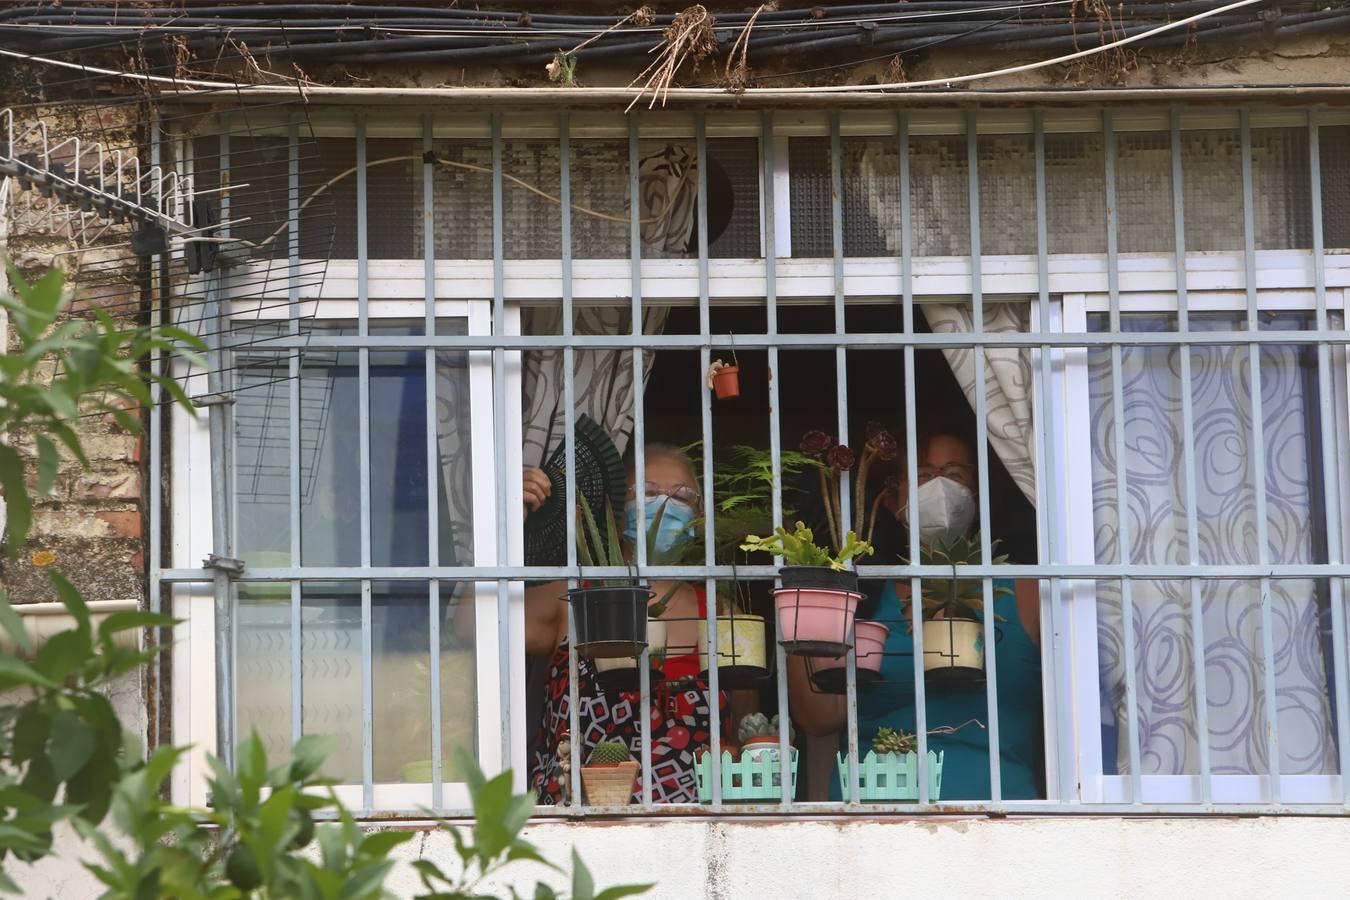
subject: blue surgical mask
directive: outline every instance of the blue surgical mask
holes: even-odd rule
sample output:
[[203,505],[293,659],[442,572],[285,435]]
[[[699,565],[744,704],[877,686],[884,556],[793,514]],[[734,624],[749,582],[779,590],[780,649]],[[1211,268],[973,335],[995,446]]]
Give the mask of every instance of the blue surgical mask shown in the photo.
[[644,542],[659,509],[665,506],[655,539],[656,552],[668,552],[680,542],[693,536],[693,521],[697,516],[695,511],[685,503],[663,496],[650,496],[645,498],[645,526],[639,529],[636,503],[631,501],[626,505],[626,521],[624,537],[630,546],[636,546],[640,533]]

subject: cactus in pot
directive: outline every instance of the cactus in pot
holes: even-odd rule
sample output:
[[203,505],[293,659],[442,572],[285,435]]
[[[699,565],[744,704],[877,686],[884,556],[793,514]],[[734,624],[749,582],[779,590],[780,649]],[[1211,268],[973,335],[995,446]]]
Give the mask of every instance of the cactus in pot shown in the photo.
[[634,761],[627,745],[619,741],[607,741],[596,744],[590,754],[587,764],[582,768],[581,775],[587,803],[598,806],[618,806],[628,804],[631,800],[638,764]]
[[[780,717],[776,714],[770,718],[761,713],[751,713],[742,718],[738,727],[738,734],[744,752],[755,758],[765,749],[776,748],[779,742]],[[788,728],[789,744],[795,740],[795,732],[789,721]]]

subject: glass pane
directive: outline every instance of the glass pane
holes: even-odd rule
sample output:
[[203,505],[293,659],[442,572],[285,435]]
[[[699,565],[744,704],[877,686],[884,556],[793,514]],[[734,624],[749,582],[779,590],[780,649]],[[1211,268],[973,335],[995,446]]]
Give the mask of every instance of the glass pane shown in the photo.
[[299,221],[303,244],[302,256],[309,259],[353,258],[357,256],[357,218],[356,214],[357,180],[355,173],[355,141],[351,138],[302,138],[297,149],[299,154],[299,203],[310,203],[300,210]]
[[1104,253],[1106,249],[1106,233],[1104,203],[1104,170],[1105,164],[1103,136],[1099,133],[1081,134],[1046,134],[1045,139],[1045,166],[1048,237],[1049,253]]
[[1241,250],[1243,246],[1243,208],[1241,146],[1240,133],[1235,129],[1210,131],[1184,131],[1181,136],[1185,204],[1186,250]]
[[423,190],[422,186],[421,141],[414,139],[367,139],[367,231],[368,253],[370,259],[401,258],[421,259],[423,255],[422,231],[421,227]]
[[841,138],[842,151],[844,254],[850,257],[872,257],[898,255],[900,248],[900,219],[898,153],[898,143],[895,138]]
[[911,181],[912,253],[917,256],[964,255],[970,253],[969,230],[969,185],[965,135],[950,136],[912,137],[910,145],[911,161],[910,169]]
[[1161,132],[1126,132],[1117,134],[1116,194],[1119,213],[1118,238],[1120,252],[1173,252],[1175,248],[1173,208],[1170,133]]
[[1027,228],[1028,220],[1034,220],[1036,206],[1034,141],[1032,135],[981,135],[978,140],[980,189],[981,251],[983,255],[1016,254],[1032,254],[1037,252],[1035,227]]
[[1320,171],[1322,186],[1322,211],[1325,248],[1350,248],[1350,125],[1324,126],[1319,129]]
[[359,582],[325,584],[308,582],[302,586],[302,732],[306,735],[324,735],[333,739],[333,748],[322,770],[326,775],[343,783],[362,783],[362,677],[361,588]]
[[1305,127],[1258,129],[1252,129],[1252,161],[1255,208],[1255,249],[1311,248],[1311,196],[1308,133]]
[[237,587],[236,650],[236,699],[237,735],[242,738],[256,730],[272,761],[288,758],[292,749],[291,610],[289,583],[242,584]]
[[[1097,558],[1102,564],[1118,561],[1115,428],[1124,426],[1129,497],[1130,546],[1124,552],[1126,563],[1234,565],[1259,559],[1248,348],[1229,344],[1191,347],[1191,381],[1182,385],[1177,348],[1124,347],[1120,376],[1127,419],[1114,422],[1109,351],[1089,350]],[[1269,771],[1260,583],[1256,581],[1198,580],[1203,611],[1205,688],[1207,693],[1211,766],[1215,774]],[[1270,346],[1261,351],[1261,378],[1269,559],[1275,563],[1304,563],[1323,558],[1316,456],[1317,426],[1308,364],[1296,349]],[[1138,716],[1143,774],[1198,773],[1190,584],[1179,581],[1135,581],[1133,587]],[[1325,658],[1319,626],[1326,604],[1312,582],[1277,580],[1270,585],[1282,773],[1322,774],[1334,770]],[[1128,768],[1124,720],[1124,670],[1120,586],[1106,581],[1098,586],[1103,702],[1115,723],[1120,770]],[[1185,453],[1195,456],[1198,547],[1187,548],[1184,469]],[[1126,316],[1121,326],[1130,331],[1169,331],[1175,325],[1162,316]],[[1227,330],[1243,327],[1238,316],[1196,316],[1195,330]],[[1182,433],[1181,391],[1191,390],[1195,431],[1189,447]],[[1105,317],[1094,317],[1093,330],[1105,330]]]
[[[503,141],[503,173],[519,179],[532,187],[549,195],[545,197],[509,179],[503,179],[503,213],[505,254],[507,258],[556,259],[560,253],[561,217],[559,202],[561,178],[558,141]],[[491,189],[491,180],[486,176],[478,176]]]
[[[473,481],[468,356],[467,352],[450,350],[437,352],[435,393],[436,429],[439,456],[437,470],[439,565],[473,565]],[[462,335],[467,333],[467,323],[461,319],[439,319],[436,326],[438,335]]]
[[[247,190],[233,192],[230,199],[230,217],[239,223],[232,226],[232,233],[248,241],[263,245],[270,244],[272,258],[285,258],[289,255],[288,240],[285,230],[289,213],[289,142],[285,136],[236,137],[230,140],[229,170],[232,184],[248,184]],[[267,251],[259,248],[258,255],[267,255]]]
[[492,255],[492,157],[490,141],[436,140],[433,145],[438,158],[445,162],[434,167],[434,242],[437,259],[490,259]]
[[792,251],[794,257],[828,257],[832,256],[830,148],[828,137],[800,137],[789,139],[790,201],[790,220]]
[[628,258],[630,241],[627,214],[629,185],[628,144],[626,140],[571,140],[571,196],[572,202],[573,256],[578,259],[601,258]]
[[[361,535],[359,479],[359,374],[358,353],[354,350],[309,350],[301,354],[300,401],[300,440],[301,562],[308,566],[355,566],[361,564]],[[315,326],[314,334],[355,334],[355,327]]]
[[[426,357],[423,351],[372,351],[369,355],[371,561],[374,566],[426,565],[428,561],[428,503]],[[388,336],[421,332],[421,327],[384,324],[371,327],[372,334]]]
[[[235,528],[237,553],[247,564],[257,566],[290,566],[290,539],[289,418],[291,387],[289,372],[291,356],[276,352],[243,350],[235,352],[236,387],[233,415],[235,431],[233,465],[235,496]],[[274,326],[237,329],[233,337],[238,344],[259,341],[279,331]]]

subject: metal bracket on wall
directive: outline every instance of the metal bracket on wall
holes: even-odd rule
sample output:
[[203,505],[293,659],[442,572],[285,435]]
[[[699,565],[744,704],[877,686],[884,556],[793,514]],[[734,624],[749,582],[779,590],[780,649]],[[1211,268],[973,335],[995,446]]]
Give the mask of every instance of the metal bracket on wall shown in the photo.
[[218,555],[214,553],[207,556],[203,562],[203,568],[212,569],[234,575],[243,575],[245,568],[243,560]]

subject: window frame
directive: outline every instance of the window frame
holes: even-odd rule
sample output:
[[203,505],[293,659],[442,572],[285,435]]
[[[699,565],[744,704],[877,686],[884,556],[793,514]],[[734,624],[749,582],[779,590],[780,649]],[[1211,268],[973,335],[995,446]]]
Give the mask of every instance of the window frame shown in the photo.
[[[973,121],[979,133],[1025,132],[1036,121],[1044,132],[1101,130],[1098,111],[1068,110],[1040,114],[1001,112],[977,118],[951,112],[851,113],[842,119],[818,113],[779,114],[765,133],[759,116],[740,113],[644,117],[641,137],[753,136],[773,147],[773,163],[761,166],[761,241],[776,244],[768,260],[486,259],[333,260],[323,283],[292,286],[292,301],[330,318],[358,319],[363,303],[371,316],[422,316],[431,297],[441,304],[465,304],[482,316],[475,338],[492,335],[492,316],[502,314],[505,338],[519,337],[519,308],[529,303],[574,302],[718,304],[751,301],[824,303],[880,300],[898,305],[956,297],[986,303],[1033,297],[1033,333],[1046,304],[1052,332],[1079,334],[1088,312],[1108,308],[1114,292],[1121,311],[1169,311],[1163,299],[1175,285],[1175,254],[1047,254],[1000,256],[842,258],[792,259],[786,142],[793,135],[845,134],[898,138],[904,126],[913,134],[960,134]],[[1057,809],[1081,803],[1080,812],[1130,803],[1194,804],[1197,794],[1144,780],[1145,797],[1132,799],[1102,773],[1096,662],[1095,591],[1067,577],[1042,589],[1042,646],[1048,655],[1043,681],[1049,798],[1010,807]],[[1036,413],[1046,408],[1045,437],[1062,453],[1074,487],[1055,503],[1036,504],[1041,565],[1095,565],[1090,541],[1084,558],[1081,522],[1091,523],[1091,492],[1079,491],[1091,457],[1069,425],[1086,401],[1086,349],[1060,344],[1033,348]],[[1243,288],[1249,270],[1257,275],[1256,297],[1261,309],[1314,309],[1316,291],[1324,291],[1328,310],[1345,310],[1350,255],[1316,255],[1313,249],[1184,253],[1191,310],[1246,308]],[[210,550],[209,494],[199,473],[210,469],[200,447],[207,431],[175,410],[172,421],[175,451],[172,470],[173,497],[191,500],[173,505],[174,567],[185,571]],[[361,113],[356,128],[373,137],[558,138],[557,126],[526,114],[371,116]],[[468,353],[501,368],[503,390],[487,385],[493,425],[506,428],[504,443],[478,447],[483,428],[475,427],[474,472],[482,451],[507,473],[519,468],[519,357],[526,340],[494,345],[490,339]],[[174,650],[175,669],[190,672],[191,695],[215,698],[211,671],[213,619],[208,587],[179,581],[174,588],[174,609],[193,613],[178,630],[185,638]],[[506,517],[490,521],[494,564],[521,565],[519,484],[505,479]],[[496,646],[522,647],[524,602],[516,581],[491,598]],[[213,713],[174,690],[174,721],[187,721],[197,747],[214,746]],[[521,653],[512,649],[507,673],[497,678],[499,705],[512,712],[525,709]],[[612,115],[572,115],[571,137],[624,135]],[[523,716],[509,715],[510,732],[500,735],[521,786],[525,775]],[[1236,111],[1187,110],[1186,127],[1232,128],[1247,119]],[[1166,127],[1167,112],[1115,113],[1117,129]],[[352,118],[348,112],[315,115],[314,133],[349,136]],[[1262,124],[1308,124],[1307,111],[1258,112]],[[402,804],[400,796],[361,797],[346,787],[354,807],[367,809]],[[1346,416],[1344,348],[1337,346],[1336,410]],[[1215,803],[1260,804],[1265,796],[1241,786],[1237,795],[1214,794]],[[1046,529],[1057,530],[1068,542],[1060,558],[1047,562]],[[1341,509],[1350,508],[1350,478],[1340,473]],[[193,797],[201,788],[200,754],[194,754]],[[762,344],[774,351],[791,343],[767,334]],[[1344,448],[1347,421],[1337,418],[1337,441]],[[1312,803],[1336,802],[1333,784]],[[1037,454],[1038,491],[1045,484]],[[482,509],[475,495],[475,532]],[[481,404],[474,388],[475,426]],[[248,268],[231,277],[248,280]],[[793,803],[805,812],[817,804]]]

